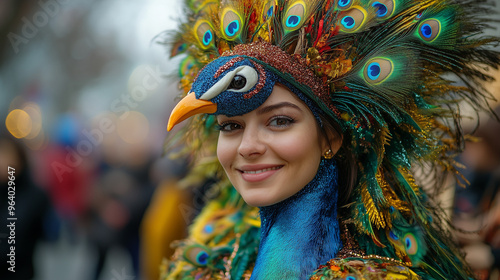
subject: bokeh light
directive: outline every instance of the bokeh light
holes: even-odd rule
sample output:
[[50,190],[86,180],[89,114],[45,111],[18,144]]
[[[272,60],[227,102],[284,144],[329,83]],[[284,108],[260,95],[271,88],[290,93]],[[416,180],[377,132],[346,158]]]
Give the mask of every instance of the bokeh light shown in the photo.
[[42,116],[40,108],[36,103],[29,102],[24,106],[23,110],[30,116],[32,123],[32,128],[29,134],[24,137],[26,139],[33,139],[37,137],[42,129]]
[[130,111],[121,117],[117,124],[117,131],[122,140],[130,144],[137,144],[143,141],[147,138],[149,131],[149,123],[146,117],[142,113],[135,111]]
[[14,137],[19,138],[23,138],[30,134],[32,127],[32,121],[30,115],[26,112],[20,109],[15,109],[10,112],[7,117],[5,122],[8,130]]

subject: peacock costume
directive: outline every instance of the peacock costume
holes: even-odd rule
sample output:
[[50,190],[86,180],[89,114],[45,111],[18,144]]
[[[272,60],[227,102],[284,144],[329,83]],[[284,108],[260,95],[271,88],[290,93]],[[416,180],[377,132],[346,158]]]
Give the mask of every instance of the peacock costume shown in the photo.
[[[485,73],[488,67],[495,68],[500,64],[500,54],[491,48],[499,42],[498,38],[482,36],[491,8],[487,1],[465,0],[297,0],[243,1],[187,0],[187,18],[170,37],[172,47],[171,56],[184,55],[179,68],[180,86],[185,95],[171,115],[167,129],[192,116],[189,123],[171,137],[169,145],[183,144],[182,153],[192,155],[194,164],[186,180],[191,184],[209,179],[217,179],[206,205],[191,227],[189,238],[176,243],[177,251],[163,266],[163,279],[468,279],[473,278],[448,232],[442,210],[434,199],[444,182],[443,172],[450,172],[462,181],[453,158],[463,147],[465,139],[460,126],[459,102],[466,102],[478,110],[489,110],[488,102],[492,97],[480,84],[493,79]],[[316,177],[297,194],[274,205],[258,208],[248,206],[230,184],[216,158],[217,126],[214,115],[238,116],[258,108],[270,95],[275,84],[285,85],[310,108],[320,126],[324,126],[325,116],[337,124],[343,136],[343,147],[334,159],[322,159]],[[350,157],[355,174],[352,193],[345,193],[344,164]]]

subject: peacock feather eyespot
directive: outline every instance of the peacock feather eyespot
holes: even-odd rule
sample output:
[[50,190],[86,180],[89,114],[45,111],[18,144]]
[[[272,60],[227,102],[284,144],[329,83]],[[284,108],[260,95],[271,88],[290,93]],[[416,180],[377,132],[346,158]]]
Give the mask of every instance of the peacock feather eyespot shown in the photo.
[[366,20],[367,16],[367,13],[362,7],[356,6],[347,11],[343,12],[343,16],[340,17],[339,26],[340,24],[340,30],[344,32],[350,33],[358,31],[364,24]]
[[352,4],[352,0],[339,0],[337,4],[340,9],[345,9],[349,8]]
[[202,251],[198,253],[196,257],[197,262],[202,265],[207,265],[209,256],[207,252],[203,251]]
[[206,46],[208,46],[212,40],[213,38],[213,36],[211,30],[207,30],[205,33],[205,35],[203,37],[203,44]]
[[396,4],[397,6],[396,0],[381,0],[377,1],[373,1],[371,5],[375,10],[375,11],[377,18],[382,19],[386,19],[392,16],[394,13],[396,9]]
[[209,248],[203,245],[199,244],[195,244],[189,246],[184,250],[183,257],[186,261],[194,265],[199,267],[203,267],[207,265],[210,257],[211,251]]
[[214,232],[214,228],[213,224],[208,224],[203,227],[203,231],[208,234],[210,234]]
[[399,240],[399,238],[391,229],[389,232],[390,239],[391,238],[396,241],[397,240]]
[[441,22],[438,20],[433,18],[431,19],[427,19],[420,24],[418,28],[418,33],[420,36],[420,38],[426,42],[431,42],[435,40],[439,35],[441,31]]
[[239,24],[238,20],[234,20],[227,25],[225,30],[226,34],[226,35],[230,36],[230,37],[235,35],[238,31],[240,27]]
[[373,81],[377,80],[380,76],[381,70],[380,64],[377,62],[372,62],[372,63],[368,65],[367,76],[368,74],[369,79]]
[[268,9],[266,14],[267,18],[270,18],[273,14],[274,6],[270,6],[272,7],[268,7],[270,8]]
[[374,2],[372,5],[376,10],[377,17],[383,17],[387,15],[388,14],[388,10],[387,6],[379,2]]
[[196,60],[195,58],[191,56],[188,56],[182,60],[180,64],[179,71],[179,76],[182,77],[186,76],[189,72],[196,64]]
[[186,43],[179,45],[177,48],[177,52],[180,52],[178,53],[185,51],[187,48],[187,44]]
[[271,0],[264,3],[261,14],[262,14],[262,20],[265,21],[269,20],[274,14],[275,10],[276,2],[275,0]]
[[304,19],[307,10],[306,5],[303,1],[297,1],[291,5],[290,6],[286,11],[284,19],[285,19],[284,26],[285,28],[288,32],[293,31],[299,29],[302,25],[304,21]]
[[346,16],[342,18],[341,23],[344,28],[348,29],[352,29],[355,25],[355,19],[353,17],[349,16]]
[[288,27],[292,28],[297,26],[300,22],[301,20],[300,16],[295,15],[291,15],[287,18],[286,23],[287,27]]
[[418,248],[416,237],[411,233],[407,233],[404,238],[404,242],[406,251],[408,255],[413,255],[417,254]]
[[225,8],[222,13],[221,30],[223,34],[227,40],[233,40],[238,37],[241,33],[244,25],[243,21],[240,15],[234,10],[230,8]]
[[366,82],[372,85],[376,85],[381,83],[385,81],[386,79],[390,77],[393,72],[394,67],[393,63],[390,59],[384,58],[373,58],[366,63],[363,71],[363,75]]
[[214,46],[214,40],[213,29],[208,21],[204,20],[198,20],[194,26],[195,34],[196,39],[198,40],[202,49],[207,49]]

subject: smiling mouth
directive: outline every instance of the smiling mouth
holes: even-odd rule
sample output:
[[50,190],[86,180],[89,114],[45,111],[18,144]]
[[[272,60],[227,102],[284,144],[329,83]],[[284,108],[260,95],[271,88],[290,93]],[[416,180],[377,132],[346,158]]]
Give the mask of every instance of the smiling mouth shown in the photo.
[[268,171],[277,170],[283,167],[284,166],[277,166],[273,167],[267,168],[264,169],[251,171],[247,171],[239,170],[241,173],[246,174],[257,174],[262,173]]

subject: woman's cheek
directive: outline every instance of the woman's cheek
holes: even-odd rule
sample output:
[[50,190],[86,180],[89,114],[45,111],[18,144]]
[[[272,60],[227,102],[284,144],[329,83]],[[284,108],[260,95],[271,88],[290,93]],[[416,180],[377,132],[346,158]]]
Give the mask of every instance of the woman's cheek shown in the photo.
[[225,170],[229,162],[230,154],[231,152],[229,148],[230,148],[227,142],[223,138],[219,136],[219,138],[217,146],[217,156],[219,161]]
[[309,144],[313,141],[310,133],[304,133],[304,134],[284,135],[274,140],[279,140],[274,143],[275,150],[279,154],[284,158],[292,160],[296,158],[300,158],[306,156],[312,156],[313,152],[317,147]]

